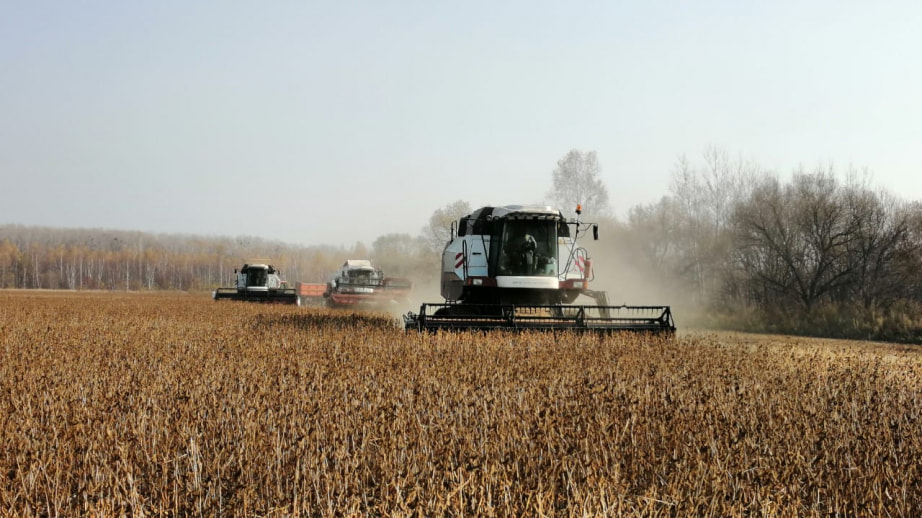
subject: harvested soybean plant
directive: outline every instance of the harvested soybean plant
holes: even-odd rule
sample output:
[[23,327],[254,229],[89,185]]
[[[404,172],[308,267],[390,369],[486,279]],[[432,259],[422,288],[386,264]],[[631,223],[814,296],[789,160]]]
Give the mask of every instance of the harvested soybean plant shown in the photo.
[[279,516],[400,515],[532,516],[609,515],[640,516],[917,516],[922,513],[920,353],[917,347],[772,336],[683,332],[676,335],[474,332],[407,333],[393,316],[310,307],[211,302],[207,294],[3,291],[0,302],[0,514],[12,516]]

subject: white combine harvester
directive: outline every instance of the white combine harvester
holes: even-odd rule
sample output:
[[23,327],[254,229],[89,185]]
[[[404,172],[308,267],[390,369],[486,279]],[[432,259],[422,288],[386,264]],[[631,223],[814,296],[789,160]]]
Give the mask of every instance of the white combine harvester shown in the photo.
[[[545,206],[510,205],[501,207],[483,207],[453,223],[450,240],[443,251],[442,261],[441,292],[445,303],[423,303],[418,314],[408,313],[404,318],[406,330],[471,329],[481,330],[502,329],[570,330],[607,332],[620,331],[675,333],[670,306],[610,306],[605,292],[590,290],[588,285],[593,279],[592,263],[586,250],[576,244],[578,237],[591,229],[594,239],[598,239],[598,225],[580,222],[581,207],[576,208],[577,219],[567,220],[559,210]],[[592,305],[571,304],[581,295],[594,300]]]
[[324,295],[327,299],[327,306],[345,308],[381,308],[392,304],[406,301],[412,288],[412,283],[408,279],[387,277],[381,269],[373,265],[370,260],[356,259],[348,259],[342,266],[327,285],[327,289]]
[[279,271],[271,265],[262,263],[246,264],[239,270],[235,269],[235,287],[217,288],[213,293],[213,300],[233,300],[276,303],[300,305],[300,299],[295,289],[287,288],[285,282],[281,279]]

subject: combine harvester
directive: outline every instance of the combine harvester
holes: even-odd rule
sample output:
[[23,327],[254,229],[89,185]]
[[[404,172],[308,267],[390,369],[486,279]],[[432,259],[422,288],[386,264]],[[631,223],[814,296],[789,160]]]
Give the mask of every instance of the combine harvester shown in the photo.
[[279,271],[271,265],[263,263],[256,263],[252,264],[245,264],[239,271],[235,269],[236,280],[234,287],[216,289],[213,293],[213,300],[233,300],[261,302],[300,305],[300,299],[295,289],[285,287],[286,282],[281,280]]
[[382,270],[374,266],[367,260],[350,259],[346,261],[328,284],[325,295],[328,307],[363,309],[385,309],[389,305],[407,302],[413,284],[407,279],[386,277]]
[[[592,264],[587,251],[577,245],[577,238],[591,228],[594,238],[598,240],[598,225],[580,222],[581,207],[577,206],[575,220],[566,220],[560,211],[551,207],[510,205],[501,207],[482,207],[452,224],[450,240],[443,251],[441,285],[441,294],[447,300],[443,303],[423,303],[418,314],[408,313],[404,316],[405,329],[422,331],[447,330],[572,330],[576,331],[674,333],[675,327],[669,306],[610,306],[605,291],[590,290],[588,286],[593,277]],[[572,305],[581,294],[595,301],[593,305]]]

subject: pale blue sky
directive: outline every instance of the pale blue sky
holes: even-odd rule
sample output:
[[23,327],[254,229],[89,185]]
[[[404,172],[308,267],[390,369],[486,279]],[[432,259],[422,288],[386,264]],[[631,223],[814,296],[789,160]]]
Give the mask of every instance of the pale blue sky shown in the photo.
[[548,191],[555,162],[571,149],[596,150],[616,213],[666,195],[676,159],[684,154],[697,163],[706,147],[715,145],[783,174],[822,163],[869,168],[873,183],[906,199],[922,199],[922,2],[705,1],[597,2],[244,2],[0,1],[0,223],[216,235],[254,235],[301,244],[351,244],[394,232],[418,233],[434,210],[460,198],[476,205],[540,202]]

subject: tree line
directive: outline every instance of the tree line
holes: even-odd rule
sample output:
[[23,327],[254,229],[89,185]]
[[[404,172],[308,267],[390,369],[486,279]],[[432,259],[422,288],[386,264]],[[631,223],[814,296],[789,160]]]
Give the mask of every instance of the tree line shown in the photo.
[[665,281],[681,305],[707,325],[762,331],[841,337],[870,338],[918,342],[922,336],[922,205],[917,201],[905,201],[872,186],[869,173],[852,168],[839,172],[832,165],[794,171],[787,180],[742,159],[731,159],[720,149],[706,151],[702,165],[694,165],[682,158],[677,164],[669,194],[657,202],[632,208],[619,230],[620,252],[634,254],[627,261],[641,264],[648,277]]
[[[614,217],[596,153],[572,150],[559,160],[552,174],[546,201],[569,213],[578,202],[584,205],[584,218],[599,221],[605,230],[602,241],[586,245],[597,259],[599,276],[609,282],[610,298],[617,300],[630,282],[641,287],[645,294],[656,293],[686,324],[817,335],[919,341],[922,336],[922,205],[872,187],[868,173],[851,168],[838,172],[832,165],[794,171],[787,179],[752,162],[732,158],[720,148],[707,149],[698,165],[683,157],[677,161],[667,193],[657,202],[630,207],[623,219]],[[10,225],[0,226],[0,288],[124,290],[209,290],[228,283],[234,270],[245,261],[264,259],[278,267],[288,282],[325,282],[347,258],[370,258],[388,274],[434,284],[438,282],[441,250],[449,237],[451,223],[476,208],[461,199],[437,209],[417,235],[398,233],[381,236],[368,247],[359,242],[350,247],[297,246],[255,237],[209,237],[91,229],[63,229]]]
[[370,249],[360,242],[352,246],[297,246],[256,237],[210,237],[96,229],[77,229],[0,225],[0,288],[12,289],[121,290],[209,290],[232,283],[234,271],[247,262],[267,262],[277,267],[290,285],[296,282],[326,282],[345,260],[351,258],[373,258],[391,276],[410,276],[432,261],[424,237],[405,234],[391,234],[377,238]]

